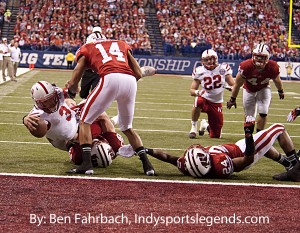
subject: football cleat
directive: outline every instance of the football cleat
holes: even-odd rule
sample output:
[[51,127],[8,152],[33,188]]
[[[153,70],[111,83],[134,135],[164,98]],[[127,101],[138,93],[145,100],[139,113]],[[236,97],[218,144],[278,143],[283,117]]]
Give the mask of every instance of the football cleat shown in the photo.
[[196,134],[197,130],[195,126],[192,126],[192,127],[189,133],[189,138],[191,139],[195,139],[196,138]]
[[291,169],[289,171],[278,174],[273,176],[273,179],[281,181],[289,181],[300,182],[300,162],[298,161],[296,165]]
[[203,136],[206,130],[208,130],[208,127],[209,125],[205,119],[202,119],[200,123],[199,134],[201,136]]
[[67,173],[72,174],[80,174],[93,175],[94,171],[91,169],[85,170],[81,170],[77,168],[72,168],[74,169],[69,169],[71,170],[67,171]]
[[152,165],[148,159],[149,158],[145,155],[141,155],[140,158],[142,162],[143,166],[144,173],[148,176],[152,176],[156,175],[154,169]]
[[283,181],[288,181],[288,177],[287,172],[284,172],[277,174],[272,177],[274,180]]

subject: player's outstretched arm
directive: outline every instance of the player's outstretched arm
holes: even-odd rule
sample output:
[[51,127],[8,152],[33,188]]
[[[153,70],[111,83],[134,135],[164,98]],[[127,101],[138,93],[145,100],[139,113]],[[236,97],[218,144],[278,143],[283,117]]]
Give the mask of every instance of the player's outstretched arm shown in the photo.
[[239,172],[243,170],[252,163],[253,163],[254,159],[255,151],[255,146],[253,136],[254,129],[255,123],[255,118],[254,118],[251,116],[247,116],[244,123],[245,140],[246,148],[244,153],[244,157],[235,158],[233,159],[234,169],[235,172]]
[[132,69],[136,76],[136,78],[138,81],[141,77],[142,79],[142,72],[140,67],[138,63],[131,53],[128,50],[128,63],[131,69]]
[[160,160],[171,164],[175,166],[177,166],[177,163],[178,157],[168,154],[160,150],[152,149],[148,148],[144,148],[146,149],[146,153]]

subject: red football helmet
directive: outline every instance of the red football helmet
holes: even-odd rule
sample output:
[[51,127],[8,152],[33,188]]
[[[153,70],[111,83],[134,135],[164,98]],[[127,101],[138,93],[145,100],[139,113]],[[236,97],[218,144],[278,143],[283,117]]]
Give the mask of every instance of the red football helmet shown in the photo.
[[193,145],[186,150],[185,155],[185,166],[190,175],[194,177],[202,177],[209,173],[210,170],[212,166],[211,163],[211,159],[209,153],[203,146],[199,145]]
[[32,86],[31,91],[31,95],[37,107],[47,113],[52,113],[58,110],[59,104],[59,98],[58,94],[53,85],[45,81],[39,81]]
[[268,46],[262,43],[259,43],[253,50],[252,57],[253,63],[257,69],[264,69],[264,68],[268,62],[270,57],[270,51]]
[[207,49],[209,50],[206,50],[202,53],[201,62],[206,69],[211,70],[215,69],[218,65],[218,57],[216,52],[212,49]]

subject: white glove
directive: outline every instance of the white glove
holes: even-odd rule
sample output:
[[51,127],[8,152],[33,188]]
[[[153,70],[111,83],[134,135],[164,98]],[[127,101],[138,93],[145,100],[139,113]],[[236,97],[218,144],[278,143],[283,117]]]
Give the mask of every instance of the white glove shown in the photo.
[[126,145],[125,145],[119,148],[117,152],[117,155],[127,158],[129,158],[136,155],[136,152],[135,152],[130,144]]

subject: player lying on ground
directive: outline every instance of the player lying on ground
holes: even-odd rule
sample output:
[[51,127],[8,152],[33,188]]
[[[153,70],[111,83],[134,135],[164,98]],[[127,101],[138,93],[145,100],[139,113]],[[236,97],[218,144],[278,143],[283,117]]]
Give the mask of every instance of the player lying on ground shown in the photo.
[[[178,157],[164,152],[160,150],[146,148],[146,152],[150,155],[162,161],[172,164],[178,168],[183,174],[195,177],[218,178],[227,178],[234,172],[239,172],[249,168],[257,162],[262,157],[266,154],[275,161],[279,162],[281,164],[288,170],[297,164],[297,157],[293,143],[282,124],[273,124],[268,128],[253,135],[254,125],[254,118],[250,117],[247,117],[244,127],[245,133],[245,138],[238,141],[234,144],[226,144],[215,146],[210,146],[204,147],[198,144],[192,145],[187,149],[182,157]],[[288,157],[286,157],[281,154],[272,146],[277,139],[280,146]],[[122,155],[127,154],[120,151]]]
[[[45,81],[39,81],[32,86],[31,95],[35,103],[33,108],[28,115],[23,118],[23,123],[32,134],[33,136],[40,137],[45,136],[52,145],[60,150],[69,151],[71,159],[76,165],[80,165],[82,161],[81,151],[78,142],[78,137],[79,117],[80,111],[84,103],[77,105],[75,101],[71,99],[65,99],[64,93],[61,88],[59,88]],[[93,150],[98,157],[99,161],[98,166],[94,160],[93,165],[96,166],[105,167],[109,165],[114,157],[114,155],[123,144],[123,140],[121,136],[115,132],[115,129],[105,111],[91,126],[91,131],[93,139]],[[103,153],[98,153],[97,148],[101,146],[105,149],[102,150]],[[102,158],[104,162],[100,163]]]

